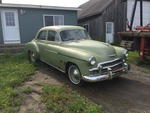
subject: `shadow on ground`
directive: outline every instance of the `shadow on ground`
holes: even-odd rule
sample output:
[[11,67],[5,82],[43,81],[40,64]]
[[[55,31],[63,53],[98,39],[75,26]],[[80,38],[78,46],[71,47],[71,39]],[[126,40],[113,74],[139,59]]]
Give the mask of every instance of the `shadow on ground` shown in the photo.
[[[130,72],[128,74],[126,78],[126,75],[124,75],[122,77],[111,80],[101,82],[97,83],[85,83],[84,86],[80,87],[72,85],[69,81],[66,75],[58,71],[52,67],[46,65],[41,69],[40,70],[41,73],[46,74],[62,84],[68,85],[70,87],[78,92],[82,95],[86,97],[91,101],[97,104],[102,105],[103,105],[105,111],[109,113],[150,113],[150,84],[146,80],[146,84],[142,81],[135,79],[134,81],[134,73]],[[130,76],[132,76],[132,79],[130,79]]]

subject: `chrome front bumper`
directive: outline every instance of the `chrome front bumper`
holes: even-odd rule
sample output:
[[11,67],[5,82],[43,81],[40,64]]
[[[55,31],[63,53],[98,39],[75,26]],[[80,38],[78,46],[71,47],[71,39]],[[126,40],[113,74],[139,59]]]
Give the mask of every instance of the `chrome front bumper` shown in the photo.
[[82,76],[82,78],[84,81],[91,82],[95,82],[102,81],[114,78],[114,77],[119,76],[123,73],[127,73],[130,68],[130,66],[128,64],[124,63],[124,66],[122,68],[112,71],[114,70],[110,70],[112,69],[108,67],[107,70],[107,74],[103,75],[99,74],[87,76]]

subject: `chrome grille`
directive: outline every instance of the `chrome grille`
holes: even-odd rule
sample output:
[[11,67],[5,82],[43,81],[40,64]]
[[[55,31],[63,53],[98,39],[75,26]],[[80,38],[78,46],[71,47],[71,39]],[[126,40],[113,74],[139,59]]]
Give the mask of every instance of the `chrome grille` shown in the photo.
[[99,73],[102,73],[100,74],[104,73],[108,73],[108,69],[111,69],[112,73],[113,72],[124,67],[124,63],[123,59],[118,59],[120,58],[109,61],[99,63],[97,67],[95,68],[89,69],[90,72],[98,72],[99,70]]
[[102,64],[100,65],[103,67],[107,67],[111,66],[122,63],[123,61],[120,59],[119,59],[115,60],[115,61]]
[[114,71],[123,67],[123,60],[121,59],[115,59],[115,60],[103,62],[104,63],[99,63],[99,65],[101,68],[100,73],[102,74],[106,74],[108,72],[108,68],[109,68],[113,71]]

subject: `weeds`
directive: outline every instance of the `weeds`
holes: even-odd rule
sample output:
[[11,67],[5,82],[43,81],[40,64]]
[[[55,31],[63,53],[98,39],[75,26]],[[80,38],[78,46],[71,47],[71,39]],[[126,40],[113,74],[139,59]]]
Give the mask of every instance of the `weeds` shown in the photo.
[[24,89],[24,91],[19,91],[14,88],[20,85],[31,77],[31,75],[33,75],[36,69],[36,67],[32,64],[28,62],[24,53],[19,53],[21,54],[8,54],[0,55],[0,109],[5,113],[14,113],[18,110],[19,106],[21,103],[22,99],[18,97],[19,93],[29,92],[29,89]]
[[83,97],[78,94],[76,93],[78,92],[73,91],[69,88],[62,86],[46,85],[45,85],[43,89],[42,99],[45,104],[46,104],[47,110],[52,112],[53,113],[103,113],[102,108],[102,107],[95,104],[89,103],[86,98]]
[[142,60],[139,58],[139,53],[137,52],[129,52],[128,62],[136,65],[139,66],[141,71],[148,73],[150,73],[150,58],[147,57],[146,59]]

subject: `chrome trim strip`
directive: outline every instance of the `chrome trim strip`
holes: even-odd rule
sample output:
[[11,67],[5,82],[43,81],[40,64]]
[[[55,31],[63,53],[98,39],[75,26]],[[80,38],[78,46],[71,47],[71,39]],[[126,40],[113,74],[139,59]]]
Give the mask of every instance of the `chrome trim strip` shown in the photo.
[[99,70],[97,67],[95,68],[89,69],[90,72],[97,70]]
[[94,58],[96,57],[92,56],[90,57],[89,58],[89,62]]
[[99,65],[110,63],[114,62],[118,60],[120,60],[120,58],[119,58],[112,60],[103,62],[98,64]]
[[[107,66],[106,68],[101,66],[103,64],[112,63],[118,60],[122,60],[119,58],[112,60],[99,63],[98,64],[96,68],[89,69],[90,72],[97,70],[99,70],[100,66],[102,69],[105,69],[109,67],[109,68],[119,65],[119,63],[111,66]],[[122,63],[124,62],[120,62],[120,64]]]
[[114,67],[118,65],[123,64],[123,62],[122,62],[109,66],[104,67],[101,69],[105,69]]
[[111,57],[115,57],[116,55],[117,54],[114,54],[110,55],[107,56]]
[[118,73],[127,73],[128,71],[128,64],[126,65],[125,63],[124,67],[119,70],[115,72],[111,72],[113,71],[109,68],[107,68],[108,74],[102,75],[101,74],[86,76],[82,76],[82,78],[84,81],[91,82],[95,82],[102,81],[114,78],[115,77],[121,75]]
[[96,75],[94,76],[84,76],[82,77],[84,81],[91,82],[103,81],[104,80],[109,79],[109,75]]

